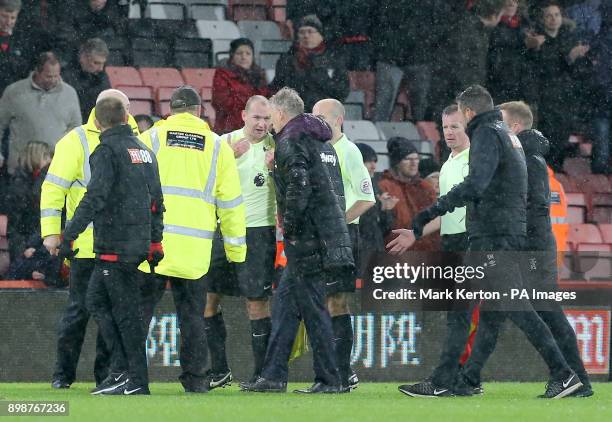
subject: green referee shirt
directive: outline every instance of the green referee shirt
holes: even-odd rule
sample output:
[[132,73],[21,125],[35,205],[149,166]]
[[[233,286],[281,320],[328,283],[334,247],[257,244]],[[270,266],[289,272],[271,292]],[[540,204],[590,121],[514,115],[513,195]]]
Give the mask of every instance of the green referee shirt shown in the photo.
[[[468,174],[469,170],[469,147],[455,156],[450,155],[448,159],[443,165],[440,171],[439,181],[440,191],[440,196],[446,195],[454,186],[460,184]],[[466,216],[466,207],[457,208],[451,213],[447,213],[441,217],[441,224],[440,235],[446,235],[464,233],[466,230],[465,222]]]
[[[346,207],[347,211],[359,200],[375,202],[372,184],[370,176],[363,162],[363,158],[357,146],[344,135],[333,145],[339,160],[342,180],[345,193]],[[359,218],[348,223],[355,224],[359,224]]]
[[[265,164],[265,153],[274,148],[275,144],[272,136],[269,134],[256,144],[251,143],[249,150],[236,160],[240,179],[240,183],[246,212],[246,227],[275,226],[276,203],[274,183]],[[245,138],[244,129],[240,129],[222,136],[223,140],[235,144]]]

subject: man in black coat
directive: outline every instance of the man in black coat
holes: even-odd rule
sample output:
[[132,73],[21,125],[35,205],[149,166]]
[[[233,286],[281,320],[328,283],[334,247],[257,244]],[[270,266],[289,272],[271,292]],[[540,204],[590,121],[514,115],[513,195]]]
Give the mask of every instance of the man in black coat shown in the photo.
[[80,46],[78,63],[75,63],[64,72],[62,79],[76,90],[79,100],[83,122],[87,122],[89,117],[89,113],[95,106],[98,95],[103,91],[112,88],[109,79],[104,69],[109,53],[108,47],[102,39],[97,38],[93,38],[86,41]]
[[[523,102],[516,101],[502,104],[500,108],[506,123],[519,139],[525,152],[528,174],[527,219],[527,261],[522,267],[522,274],[527,286],[538,291],[557,291],[557,249],[550,218],[550,192],[547,166],[544,158],[548,151],[548,141],[539,131],[531,129],[533,122],[533,116],[528,105]],[[587,397],[593,395],[592,388],[578,349],[576,335],[558,302],[531,300],[539,315],[551,330],[556,342],[570,366],[577,374],[584,386],[574,392],[572,396]],[[477,334],[470,358],[465,364],[462,371],[465,382],[470,385],[479,385],[481,369],[494,349],[503,319],[499,318],[494,320],[484,319],[479,325]]]
[[100,143],[90,158],[92,173],[91,182],[71,221],[65,229],[60,255],[70,257],[76,255],[70,245],[93,220],[94,226],[94,249],[96,261],[87,293],[87,307],[98,323],[99,329],[112,354],[111,374],[91,393],[124,395],[149,394],[144,325],[142,315],[138,305],[140,298],[138,265],[147,259],[153,267],[163,258],[162,238],[164,205],[157,164],[154,154],[136,138],[127,122],[128,114],[122,102],[115,98],[106,98],[96,103],[96,126],[101,130]]
[[288,373],[288,361],[300,320],[304,321],[313,351],[315,382],[312,387],[295,391],[301,393],[338,393],[343,391],[335,359],[331,319],[326,307],[325,296],[325,279],[352,272],[354,265],[350,239],[344,213],[345,205],[344,194],[338,159],[332,146],[326,143],[331,137],[331,129],[323,120],[310,114],[304,114],[304,104],[295,90],[284,88],[271,98],[272,110],[272,122],[276,133],[275,168],[274,173],[279,217],[284,231],[285,251],[288,263],[274,296],[272,310],[272,328],[261,377],[253,383],[241,383],[242,390],[262,392],[286,392]]
[[[526,247],[527,219],[526,203],[527,197],[527,170],[524,152],[518,139],[501,120],[501,112],[494,109],[493,101],[488,91],[481,86],[476,85],[468,88],[457,97],[459,109],[468,123],[466,133],[471,141],[469,175],[447,194],[439,198],[436,204],[417,215],[413,221],[414,234],[417,239],[421,237],[425,225],[432,220],[459,207],[467,205],[466,222],[469,249],[474,259],[473,266],[491,263],[487,268],[486,289],[499,292],[513,287],[522,288],[520,271],[512,253],[522,251]],[[550,378],[543,398],[563,398],[582,386],[578,376],[571,370],[560,351],[549,329],[538,316],[528,300],[517,300],[512,304],[521,310],[515,311],[495,308],[495,301],[484,301],[481,305],[480,321],[488,319],[508,318],[523,332],[545,361],[550,371]],[[458,382],[458,363],[469,334],[469,309],[468,312],[453,312],[456,321],[455,328],[448,332],[439,363],[429,380],[413,385],[401,385],[400,392],[413,397],[431,397],[455,395],[471,395],[474,391]],[[403,243],[404,232],[390,243]],[[453,324],[449,321],[449,329]]]

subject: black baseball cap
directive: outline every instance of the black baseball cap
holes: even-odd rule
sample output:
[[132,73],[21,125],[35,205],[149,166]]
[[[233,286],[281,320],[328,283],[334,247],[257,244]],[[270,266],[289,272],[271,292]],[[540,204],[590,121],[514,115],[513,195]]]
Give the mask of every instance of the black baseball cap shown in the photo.
[[196,90],[192,87],[187,85],[178,88],[174,91],[171,97],[170,105],[171,109],[179,109],[188,107],[192,106],[201,105],[201,100],[200,96]]

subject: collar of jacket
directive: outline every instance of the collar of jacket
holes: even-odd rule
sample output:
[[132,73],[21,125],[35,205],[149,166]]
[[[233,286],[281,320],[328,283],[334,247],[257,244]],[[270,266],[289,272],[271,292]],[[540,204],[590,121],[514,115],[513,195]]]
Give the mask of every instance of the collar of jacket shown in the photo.
[[310,113],[303,113],[291,119],[275,137],[275,140],[294,137],[301,134],[306,135],[320,142],[326,142],[330,140],[332,136],[332,131],[328,124],[320,118]]
[[491,123],[502,120],[502,115],[500,110],[495,109],[490,111],[489,111],[478,114],[468,123],[466,130],[466,134],[471,138],[473,133],[476,129],[478,127],[484,124]]
[[543,134],[537,130],[533,129],[528,129],[530,130],[525,130],[519,133],[517,136],[521,143],[524,151],[526,155],[532,155],[539,154],[544,156],[548,153],[549,147],[549,142]]
[[114,136],[135,136],[131,128],[128,124],[122,124],[106,130],[106,131],[100,134],[100,143],[104,142],[108,138]]
[[48,90],[45,90],[35,83],[33,76],[34,72],[31,72],[29,78],[31,85],[32,89],[46,93],[54,93],[61,92],[63,87],[63,81],[61,78],[56,86]]
[[195,127],[199,129],[204,129],[210,132],[210,128],[207,122],[200,118],[193,115],[193,114],[186,112],[174,114],[167,117],[164,124],[168,124],[181,125]]
[[[83,125],[85,129],[89,132],[93,132],[94,133],[99,134],[100,132],[95,125],[95,106],[91,111],[87,123]],[[128,123],[132,129],[134,135],[137,136],[139,135],[138,125],[137,123],[131,114],[129,114],[128,119]]]

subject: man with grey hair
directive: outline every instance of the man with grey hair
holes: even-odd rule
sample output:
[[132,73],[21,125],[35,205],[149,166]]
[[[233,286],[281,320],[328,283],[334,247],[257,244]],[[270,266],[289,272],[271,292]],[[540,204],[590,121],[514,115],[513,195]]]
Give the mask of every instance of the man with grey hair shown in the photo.
[[107,45],[101,38],[92,38],[82,43],[79,50],[78,62],[66,69],[63,75],[66,82],[76,89],[81,107],[83,121],[86,121],[89,112],[95,105],[98,94],[102,91],[111,88],[109,79],[104,69],[109,52]]
[[342,274],[352,270],[354,264],[344,210],[345,202],[338,158],[332,146],[328,142],[332,137],[331,129],[325,121],[311,114],[305,114],[303,102],[295,90],[284,87],[271,98],[271,121],[276,132],[275,139],[276,144],[274,176],[279,219],[284,233],[284,245],[287,258],[287,265],[273,299],[272,314],[272,328],[261,377],[254,382],[240,384],[243,390],[261,392],[286,392],[288,376],[288,361],[300,321],[304,320],[313,350],[315,382],[311,388],[295,391],[299,393],[337,393],[347,391],[342,388],[335,357],[331,319],[325,305],[325,281],[338,273]]

